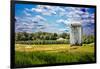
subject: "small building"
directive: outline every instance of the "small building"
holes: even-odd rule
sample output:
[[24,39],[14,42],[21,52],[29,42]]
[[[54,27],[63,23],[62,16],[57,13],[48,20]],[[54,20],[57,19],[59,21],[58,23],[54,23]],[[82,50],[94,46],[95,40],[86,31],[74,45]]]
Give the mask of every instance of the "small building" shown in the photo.
[[67,39],[62,38],[58,38],[57,41],[62,41]]

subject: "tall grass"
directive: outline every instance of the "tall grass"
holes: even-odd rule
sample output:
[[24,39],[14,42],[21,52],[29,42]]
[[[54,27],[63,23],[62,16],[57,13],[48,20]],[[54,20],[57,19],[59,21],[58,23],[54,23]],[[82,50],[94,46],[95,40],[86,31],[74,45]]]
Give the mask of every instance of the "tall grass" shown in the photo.
[[[15,54],[15,65],[17,66],[32,65],[47,64],[51,64],[62,63],[66,63],[81,62],[91,62],[95,61],[94,53],[93,49],[93,45],[91,48],[91,46],[87,47],[89,46],[84,46],[80,48],[74,50],[73,48],[70,50],[69,51],[67,50],[62,51],[58,50],[58,52],[54,52],[42,51],[30,51],[32,52],[28,51],[30,52],[26,51],[16,51]],[[40,47],[42,47],[41,45]]]

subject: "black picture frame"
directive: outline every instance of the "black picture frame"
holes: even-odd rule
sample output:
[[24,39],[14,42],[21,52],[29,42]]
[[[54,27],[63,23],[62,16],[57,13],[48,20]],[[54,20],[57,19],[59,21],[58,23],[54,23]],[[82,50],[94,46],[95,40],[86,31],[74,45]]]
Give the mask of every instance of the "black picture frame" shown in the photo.
[[[21,68],[34,67],[40,67],[49,66],[53,66],[66,65],[71,65],[84,64],[96,63],[97,59],[96,61],[96,6],[94,5],[87,5],[73,4],[68,4],[60,3],[56,3],[42,2],[28,1],[11,1],[11,12],[10,10],[11,14],[11,20],[10,18],[11,22],[11,23],[10,27],[11,25],[10,30],[11,31],[10,35],[11,39],[10,37],[10,46],[11,44],[10,49],[11,49],[10,52],[11,55],[9,56],[11,56],[10,61],[11,62],[10,65],[11,68]],[[93,62],[89,62],[83,63],[85,62],[77,63],[66,63],[68,64],[64,63],[58,64],[60,63],[56,64],[52,64],[40,65],[35,65],[23,66],[15,67],[15,17],[14,19],[15,15],[15,4],[31,4],[44,5],[57,6],[66,6],[79,7],[84,7],[91,8],[95,8],[95,43],[94,41],[95,48],[94,53],[95,61]]]

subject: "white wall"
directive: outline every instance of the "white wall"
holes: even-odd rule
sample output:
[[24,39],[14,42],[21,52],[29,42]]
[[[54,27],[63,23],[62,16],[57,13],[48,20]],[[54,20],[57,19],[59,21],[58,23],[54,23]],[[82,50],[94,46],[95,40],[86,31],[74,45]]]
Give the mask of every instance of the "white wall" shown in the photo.
[[[0,69],[9,69],[10,63],[10,0],[0,0]],[[97,26],[98,31],[97,29],[98,34],[97,32],[98,37],[97,46],[97,56],[98,54],[97,59],[97,64],[91,64],[77,65],[60,66],[45,67],[40,67],[35,69],[52,69],[50,68],[55,69],[65,69],[63,68],[68,69],[100,69],[97,67],[100,67],[99,64],[100,66],[100,41],[99,43],[100,39],[99,39],[100,37],[100,7],[99,3],[100,5],[100,0],[30,0],[32,1],[36,1],[51,2],[56,2],[57,4],[57,2],[61,3],[59,2],[64,3],[79,4],[95,5],[97,5],[97,12],[98,12],[97,15],[97,19],[98,17],[97,22],[98,23]]]
[[73,26],[75,27],[71,26],[70,29],[70,43],[71,45],[75,45],[76,43],[77,42],[80,46],[82,42],[81,43],[82,39],[81,41],[82,37],[81,39],[82,34],[81,36],[82,30],[81,32],[82,27],[80,26],[75,26],[77,27]]

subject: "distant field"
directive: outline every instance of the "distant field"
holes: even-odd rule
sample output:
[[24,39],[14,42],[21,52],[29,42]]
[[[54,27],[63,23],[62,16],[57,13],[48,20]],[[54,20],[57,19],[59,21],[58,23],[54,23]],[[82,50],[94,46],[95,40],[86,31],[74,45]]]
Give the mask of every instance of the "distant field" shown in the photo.
[[69,44],[59,44],[43,45],[30,45],[20,44],[16,44],[15,51],[16,49],[15,56],[15,62],[16,66],[31,65],[46,64],[50,64],[61,63],[65,63],[80,62],[91,62],[95,60],[94,55],[94,45],[92,44],[83,44],[83,46],[72,46],[71,48]]

